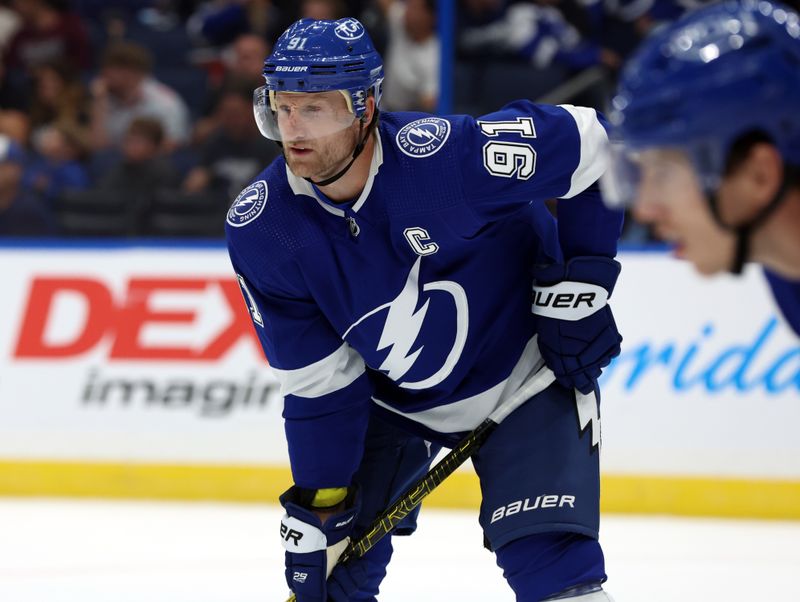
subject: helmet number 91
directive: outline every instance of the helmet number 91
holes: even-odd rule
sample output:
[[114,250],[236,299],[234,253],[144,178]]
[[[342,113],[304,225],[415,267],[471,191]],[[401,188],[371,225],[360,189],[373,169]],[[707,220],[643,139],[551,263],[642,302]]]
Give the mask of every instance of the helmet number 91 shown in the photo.
[[307,41],[307,37],[292,37],[287,44],[287,50],[304,50],[305,45]]
[[[483,148],[483,158],[484,166],[490,174],[500,177],[513,178],[527,180],[535,173],[536,159],[536,152],[530,144],[525,143],[498,141],[488,141]],[[482,133],[490,137],[495,137],[502,133],[514,133],[523,138],[537,138],[532,117],[519,117],[514,121],[477,121]]]

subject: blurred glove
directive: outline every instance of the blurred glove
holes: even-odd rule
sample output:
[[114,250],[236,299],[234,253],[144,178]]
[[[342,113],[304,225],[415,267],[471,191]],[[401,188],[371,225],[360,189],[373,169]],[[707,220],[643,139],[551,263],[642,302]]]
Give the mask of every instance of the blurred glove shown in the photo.
[[618,331],[610,308],[607,304],[620,271],[620,264],[609,257],[574,257],[565,264],[555,264],[534,270],[533,298],[532,311],[537,317],[538,345],[546,365],[553,371],[559,383],[568,388],[575,388],[585,395],[591,393],[602,370],[620,351],[621,336]]
[[345,509],[328,517],[324,525],[315,511],[327,511],[319,508],[311,509],[311,502],[314,492],[293,486],[280,497],[280,501],[286,512],[281,522],[281,539],[286,552],[286,582],[299,602],[347,602],[366,580],[367,576],[363,564],[356,560],[345,565],[337,565],[338,560],[350,541],[350,534],[360,507],[358,488],[352,488],[344,501]]

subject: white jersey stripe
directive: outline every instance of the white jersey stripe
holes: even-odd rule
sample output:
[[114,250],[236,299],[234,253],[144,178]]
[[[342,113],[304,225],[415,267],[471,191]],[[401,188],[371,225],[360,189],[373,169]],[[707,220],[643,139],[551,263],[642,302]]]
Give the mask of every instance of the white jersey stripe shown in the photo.
[[365,365],[361,356],[345,342],[341,347],[325,358],[304,367],[292,370],[272,369],[280,383],[282,396],[291,395],[306,398],[317,398],[347,387],[365,372]]
[[378,172],[380,167],[383,163],[383,151],[381,138],[376,129],[374,133],[375,141],[375,145],[367,181],[357,201],[353,204],[352,209],[354,212],[358,212],[365,202],[371,191],[375,177]]
[[564,104],[559,106],[571,114],[576,123],[580,140],[580,158],[579,163],[572,175],[570,189],[562,198],[568,199],[580,193],[600,178],[609,165],[609,145],[607,133],[599,121],[595,109]]
[[[528,343],[508,378],[482,393],[457,401],[418,412],[403,412],[397,408],[373,397],[373,402],[381,407],[415,421],[435,431],[442,433],[453,433],[473,430],[499,406],[501,402],[512,395],[545,368],[537,343],[537,339],[535,335]],[[548,386],[552,381],[547,381]]]

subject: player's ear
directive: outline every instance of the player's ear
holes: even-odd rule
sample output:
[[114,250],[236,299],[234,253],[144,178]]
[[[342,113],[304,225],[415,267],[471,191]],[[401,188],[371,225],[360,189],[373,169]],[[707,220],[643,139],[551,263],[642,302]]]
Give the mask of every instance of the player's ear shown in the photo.
[[753,145],[743,166],[743,175],[747,181],[747,187],[751,190],[753,204],[757,205],[759,210],[769,204],[777,193],[782,183],[784,166],[780,153],[774,145],[767,142],[759,142]]
[[376,104],[375,99],[372,93],[369,93],[366,100],[366,107],[365,111],[362,116],[361,121],[366,125],[372,122],[374,117]]

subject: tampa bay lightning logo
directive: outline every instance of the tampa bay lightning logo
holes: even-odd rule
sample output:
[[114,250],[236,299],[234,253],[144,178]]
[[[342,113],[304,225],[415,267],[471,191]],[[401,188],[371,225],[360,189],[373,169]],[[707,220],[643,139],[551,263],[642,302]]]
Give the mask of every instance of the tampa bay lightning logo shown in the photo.
[[363,25],[355,19],[351,18],[338,20],[334,30],[335,35],[341,39],[347,41],[354,41],[362,37],[365,32]]
[[[380,352],[388,348],[389,352],[378,368],[403,388],[417,390],[427,389],[444,381],[451,373],[461,357],[467,338],[469,321],[467,296],[462,286],[452,281],[438,281],[426,283],[420,288],[419,275],[422,257],[419,257],[410,271],[402,290],[396,298],[369,311],[352,324],[344,334],[343,339],[356,327],[369,318],[387,312],[376,350]],[[424,328],[426,316],[431,306],[431,295],[437,291],[450,295],[455,308],[455,335],[449,350],[441,355],[445,357],[439,366],[433,366],[425,377],[412,381],[402,380],[412,369],[425,348],[424,344],[411,352]],[[428,293],[423,305],[417,310],[421,292]],[[420,369],[413,371],[419,376]]]
[[267,185],[265,181],[260,180],[251,184],[241,192],[233,203],[228,211],[226,220],[228,224],[234,227],[240,227],[245,225],[259,216],[265,207],[267,198]]
[[429,117],[414,121],[404,126],[396,135],[396,141],[401,151],[406,155],[417,158],[428,157],[440,150],[447,140],[451,129],[449,121],[438,117]]

